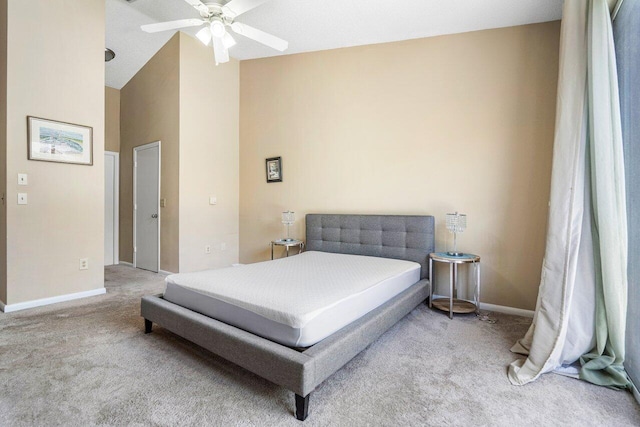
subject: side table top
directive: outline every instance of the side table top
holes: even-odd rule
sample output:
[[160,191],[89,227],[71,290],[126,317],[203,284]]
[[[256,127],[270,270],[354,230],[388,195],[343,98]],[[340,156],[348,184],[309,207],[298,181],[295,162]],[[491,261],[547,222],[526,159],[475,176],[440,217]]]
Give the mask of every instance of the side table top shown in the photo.
[[464,253],[459,255],[450,255],[446,252],[436,252],[429,255],[434,261],[437,261],[451,263],[472,263],[480,261],[480,256],[473,254],[468,253]]
[[272,244],[282,246],[296,246],[300,245],[304,243],[302,240],[295,239],[291,240],[285,240],[279,239],[271,242]]

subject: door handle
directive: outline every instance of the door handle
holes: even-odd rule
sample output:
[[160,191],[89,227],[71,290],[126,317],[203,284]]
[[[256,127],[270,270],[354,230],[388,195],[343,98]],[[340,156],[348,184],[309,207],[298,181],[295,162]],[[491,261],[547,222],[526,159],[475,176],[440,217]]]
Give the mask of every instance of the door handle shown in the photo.
[[158,218],[158,214],[152,214],[151,217],[155,219],[156,218]]

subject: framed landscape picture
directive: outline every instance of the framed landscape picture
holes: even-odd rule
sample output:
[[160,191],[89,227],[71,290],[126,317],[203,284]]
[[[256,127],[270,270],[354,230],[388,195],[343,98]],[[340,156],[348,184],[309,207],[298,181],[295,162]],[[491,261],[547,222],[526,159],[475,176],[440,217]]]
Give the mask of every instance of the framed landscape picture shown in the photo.
[[34,160],[89,165],[93,165],[92,129],[91,127],[61,122],[28,116],[28,160]]
[[266,171],[267,183],[278,182],[282,182],[282,164],[281,157],[270,158],[266,159]]

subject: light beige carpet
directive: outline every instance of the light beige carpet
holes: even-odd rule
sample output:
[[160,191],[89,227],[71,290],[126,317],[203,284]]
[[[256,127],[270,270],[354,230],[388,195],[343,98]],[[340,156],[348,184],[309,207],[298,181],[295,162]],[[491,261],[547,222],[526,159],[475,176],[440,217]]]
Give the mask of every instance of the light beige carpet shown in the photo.
[[303,424],[295,419],[293,394],[221,359],[154,325],[154,332],[148,336],[143,333],[143,322],[139,315],[139,296],[163,291],[163,276],[121,266],[106,269],[107,295],[20,312],[0,315],[0,426],[52,425],[167,425],[288,425],[295,426],[336,425],[343,426],[366,425],[509,425],[584,425],[605,426],[640,425],[640,409],[630,393],[611,390],[553,374],[543,376],[539,381],[523,387],[511,386],[507,379],[506,367],[515,357],[508,349],[527,329],[530,319],[495,314],[496,325],[480,321],[472,316],[458,316],[451,320],[440,312],[431,311],[424,305],[414,311],[322,385],[311,395],[310,416]]

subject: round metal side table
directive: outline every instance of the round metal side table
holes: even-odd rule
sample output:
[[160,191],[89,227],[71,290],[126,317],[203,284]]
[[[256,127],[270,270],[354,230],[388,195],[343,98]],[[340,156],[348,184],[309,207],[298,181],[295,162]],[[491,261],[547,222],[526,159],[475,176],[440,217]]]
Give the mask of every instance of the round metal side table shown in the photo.
[[[430,309],[433,305],[440,310],[449,312],[450,319],[452,319],[454,313],[470,313],[474,312],[479,313],[480,295],[480,256],[472,254],[450,255],[445,252],[438,252],[429,254],[429,277],[430,281],[429,304]],[[469,301],[457,299],[458,264],[473,264],[475,271],[475,304]],[[433,272],[433,262],[449,263],[449,285],[450,291],[449,298],[440,298],[433,301],[433,291],[435,287]]]
[[289,248],[294,246],[298,246],[298,255],[302,252],[304,248],[304,242],[301,240],[291,239],[293,240],[275,240],[271,242],[271,259],[274,260],[274,246],[284,246],[286,251],[286,257],[290,256],[289,255]]

